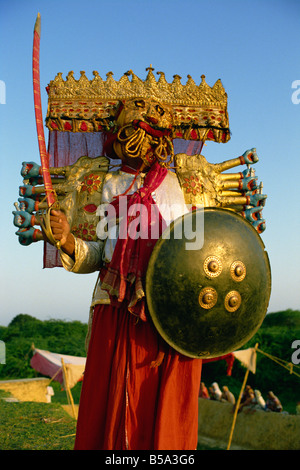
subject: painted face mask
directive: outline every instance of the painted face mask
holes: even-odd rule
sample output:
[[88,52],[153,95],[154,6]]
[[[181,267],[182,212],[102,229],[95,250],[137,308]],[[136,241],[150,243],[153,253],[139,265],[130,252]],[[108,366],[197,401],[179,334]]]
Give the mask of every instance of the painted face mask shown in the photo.
[[169,166],[173,159],[174,155],[172,141],[170,137],[173,121],[171,108],[166,105],[162,105],[157,101],[153,99],[144,99],[134,98],[121,102],[117,119],[116,124],[119,129],[117,133],[117,137],[114,143],[114,150],[118,157],[124,160],[131,158],[141,158],[146,166],[150,166],[156,159],[163,166]]

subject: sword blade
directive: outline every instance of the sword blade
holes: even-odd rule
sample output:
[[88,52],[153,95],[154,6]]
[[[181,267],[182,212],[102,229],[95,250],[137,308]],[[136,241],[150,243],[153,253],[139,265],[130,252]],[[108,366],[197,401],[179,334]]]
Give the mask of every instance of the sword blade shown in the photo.
[[47,203],[50,208],[57,200],[55,192],[53,189],[49,168],[49,158],[46,147],[44,132],[41,100],[40,81],[40,69],[39,65],[40,51],[41,16],[39,12],[38,13],[34,29],[33,49],[32,60],[33,86],[34,107],[39,149],[41,163],[42,173],[44,181]]

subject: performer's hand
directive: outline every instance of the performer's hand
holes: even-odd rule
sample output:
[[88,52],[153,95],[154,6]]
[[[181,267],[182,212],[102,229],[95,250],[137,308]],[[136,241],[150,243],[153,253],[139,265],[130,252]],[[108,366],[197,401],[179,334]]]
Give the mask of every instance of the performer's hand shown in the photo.
[[160,366],[164,358],[165,353],[163,351],[159,351],[157,356],[155,360],[151,362],[150,367],[152,368]]
[[62,211],[56,210],[51,210],[50,219],[50,223],[53,235],[55,239],[61,242],[61,247],[64,252],[71,256],[74,254],[75,248],[75,241],[74,237],[71,233],[69,224],[66,215]]

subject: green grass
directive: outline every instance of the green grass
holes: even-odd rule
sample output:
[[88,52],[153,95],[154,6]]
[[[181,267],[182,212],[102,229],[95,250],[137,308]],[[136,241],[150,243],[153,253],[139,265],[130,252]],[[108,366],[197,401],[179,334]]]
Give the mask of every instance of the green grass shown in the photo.
[[[54,396],[52,396],[51,401],[53,403],[59,403],[64,405],[68,403],[66,392],[62,387],[60,383],[53,381],[52,381],[50,385],[51,385],[54,391]],[[74,403],[79,405],[82,382],[78,382],[72,389],[71,391]]]
[[0,390],[0,450],[72,450],[74,446],[76,427],[76,421],[57,403],[13,402],[6,402],[1,398],[9,395]]
[[[66,413],[60,404],[67,404],[67,398],[59,383],[51,382],[55,393],[51,404],[35,403],[30,402],[8,403],[1,400],[5,393],[0,389],[0,450],[19,450],[23,449],[34,450],[73,450],[75,435],[76,423],[74,419]],[[36,347],[66,354],[85,356],[84,342],[87,326],[77,322],[66,322],[53,320],[42,322],[26,314],[19,314],[8,327],[0,327],[0,340],[4,341],[6,346],[6,364],[0,365],[0,380],[36,377],[40,375],[30,367],[30,359],[32,354],[31,345],[34,341]],[[257,341],[261,350],[289,362],[293,351],[291,347],[292,341],[300,336],[300,311],[287,310],[283,312],[278,312],[267,315],[262,326],[253,338],[242,348],[253,347]],[[284,410],[295,415],[296,405],[299,400],[297,393],[299,386],[299,378],[258,352],[256,374],[250,374],[248,382],[253,388],[258,388],[265,398],[267,390],[273,390],[282,402]],[[226,361],[218,361],[203,365],[202,379],[208,387],[214,380],[218,382],[220,386],[227,385],[237,398],[246,370],[235,360],[231,377],[226,376]],[[81,382],[72,389],[73,400],[78,405],[81,389]],[[198,450],[210,450],[211,448],[199,444]]]
[[[74,446],[76,427],[76,421],[64,411],[60,403],[54,403],[18,402],[6,402],[1,398],[10,397],[9,393],[0,390],[0,450],[73,450]],[[221,450],[220,448],[198,443],[197,450]]]

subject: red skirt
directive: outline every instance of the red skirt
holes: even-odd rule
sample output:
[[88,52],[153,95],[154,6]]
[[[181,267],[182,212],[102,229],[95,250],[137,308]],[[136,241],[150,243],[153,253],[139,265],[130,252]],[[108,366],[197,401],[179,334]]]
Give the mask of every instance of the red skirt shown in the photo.
[[159,337],[151,322],[139,321],[125,309],[113,307],[109,305],[98,305],[95,309],[90,342],[80,401],[75,446],[75,450],[195,450],[197,446],[198,426],[198,398],[202,364],[202,360],[187,358],[168,346],[161,366],[150,368],[151,362],[156,359],[159,348]]

